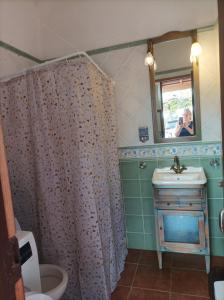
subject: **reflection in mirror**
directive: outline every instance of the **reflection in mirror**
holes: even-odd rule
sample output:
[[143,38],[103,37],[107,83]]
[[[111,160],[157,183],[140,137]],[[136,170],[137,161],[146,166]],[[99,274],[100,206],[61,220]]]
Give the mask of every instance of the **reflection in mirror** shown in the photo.
[[[155,142],[183,141],[188,140],[196,140],[200,139],[200,119],[199,102],[198,79],[198,61],[194,61],[193,65],[190,61],[190,57],[192,41],[192,36],[185,36],[180,38],[177,33],[171,36],[171,40],[167,37],[170,33],[160,38],[152,39],[150,45],[150,52],[152,52],[156,64],[150,66],[150,78],[152,105],[154,132],[154,136]],[[165,41],[162,41],[163,37],[165,37]]]

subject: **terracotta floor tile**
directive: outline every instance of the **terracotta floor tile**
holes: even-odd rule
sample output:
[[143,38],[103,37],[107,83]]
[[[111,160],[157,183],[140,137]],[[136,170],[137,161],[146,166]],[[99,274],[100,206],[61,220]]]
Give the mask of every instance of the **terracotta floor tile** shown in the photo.
[[170,268],[172,265],[173,257],[173,253],[166,252],[168,253],[163,253],[162,255],[162,259],[163,267],[166,268]]
[[170,269],[167,269],[159,270],[158,267],[151,265],[139,265],[137,269],[136,275],[134,280],[133,287],[143,288],[154,289],[162,291],[168,291],[170,290],[171,280],[171,273]]
[[118,285],[130,286],[132,284],[135,273],[136,272],[137,264],[129,263],[125,263],[125,268],[123,272],[121,274],[121,278],[118,283]]
[[139,263],[141,264],[158,265],[158,262],[157,255],[156,251],[143,250],[140,257]]
[[171,294],[171,296],[170,300],[205,300],[210,298],[201,297],[197,296],[193,296],[180,294],[174,293],[176,294]]
[[209,280],[208,279],[209,283],[209,290],[211,298],[214,299],[214,282],[217,281],[223,281],[224,279],[224,269],[222,265],[222,267],[220,266],[213,266],[211,269],[211,270],[208,276]]
[[[156,251],[150,251],[130,249],[128,254],[124,272],[121,274],[121,278],[116,289],[112,295],[111,300],[206,300],[210,300],[208,292],[209,287],[207,274],[203,271],[198,269],[204,267],[204,257],[200,256],[170,253],[163,253],[163,261],[165,266],[163,270],[159,270],[157,260],[157,256]],[[224,268],[224,258],[220,257],[213,257],[212,262],[214,266],[219,266],[213,268],[212,271],[223,266]]]
[[205,260],[204,256],[198,255],[189,254],[173,253],[173,258],[172,267],[176,268],[187,269],[205,270]]
[[169,300],[169,293],[167,292],[155,291],[151,290],[147,290],[135,288],[133,288],[130,295],[129,300]]
[[212,267],[217,266],[223,267],[224,269],[224,257],[218,256],[212,256],[211,259],[211,265]]
[[200,296],[209,297],[208,288],[208,278],[207,274],[203,271],[185,270],[172,270],[172,286],[171,291],[183,294],[195,295]]
[[[158,263],[157,252],[155,251],[143,250],[141,254],[140,261],[139,259],[139,264],[141,264],[154,265],[158,267]],[[171,267],[172,263],[172,253],[163,253],[162,258],[163,256],[163,268],[167,268]]]
[[126,262],[134,263],[138,263],[139,261],[139,259],[141,255],[141,250],[133,249],[128,249],[128,254],[126,258]]
[[129,295],[130,289],[130,287],[120,286],[118,286],[112,294],[111,296],[111,300],[127,300]]

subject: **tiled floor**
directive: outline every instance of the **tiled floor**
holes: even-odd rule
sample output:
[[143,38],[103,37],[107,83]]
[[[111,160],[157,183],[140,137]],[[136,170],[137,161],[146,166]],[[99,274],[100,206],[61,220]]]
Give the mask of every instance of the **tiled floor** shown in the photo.
[[[111,300],[204,300],[209,299],[208,282],[208,277],[205,271],[204,256],[168,253],[163,254],[163,260],[164,266],[163,270],[159,270],[157,259],[156,252],[130,249],[126,261],[125,269],[121,276],[121,278],[116,289],[112,295]],[[215,265],[219,265],[224,263],[223,259],[220,260],[215,258],[212,263]]]

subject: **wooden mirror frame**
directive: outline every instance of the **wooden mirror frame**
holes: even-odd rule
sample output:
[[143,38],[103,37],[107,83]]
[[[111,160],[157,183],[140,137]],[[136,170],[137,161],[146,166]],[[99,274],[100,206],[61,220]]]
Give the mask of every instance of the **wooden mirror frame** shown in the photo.
[[[155,75],[154,66],[149,66],[150,88],[151,95],[152,113],[153,127],[154,143],[171,143],[201,140],[201,123],[200,104],[199,81],[199,62],[193,62],[193,73],[194,83],[193,81],[194,86],[192,87],[193,91],[193,100],[192,98],[194,108],[193,112],[193,116],[195,127],[195,135],[193,136],[170,138],[160,137],[157,124],[157,117],[156,98],[155,79]],[[197,30],[191,30],[189,31],[174,31],[165,33],[165,34],[148,40],[148,53],[149,51],[153,54],[153,45],[156,44],[167,41],[170,41],[187,37],[192,37],[192,43],[197,41]]]

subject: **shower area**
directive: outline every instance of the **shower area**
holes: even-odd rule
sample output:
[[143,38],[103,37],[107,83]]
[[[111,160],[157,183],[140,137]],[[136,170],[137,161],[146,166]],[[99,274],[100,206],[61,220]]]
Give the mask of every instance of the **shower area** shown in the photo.
[[32,68],[12,77],[0,80],[0,117],[4,135],[15,214],[23,230],[32,231],[37,242],[41,262],[57,264],[68,271],[69,279],[68,287],[63,299],[70,300],[78,299],[83,300],[91,299],[107,300],[116,286],[124,267],[124,261],[127,253],[125,237],[123,208],[120,185],[115,104],[114,100],[113,83],[85,53],[49,62]]

